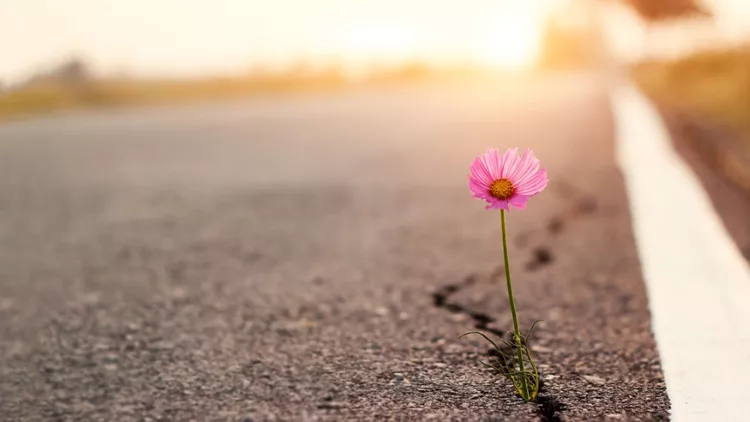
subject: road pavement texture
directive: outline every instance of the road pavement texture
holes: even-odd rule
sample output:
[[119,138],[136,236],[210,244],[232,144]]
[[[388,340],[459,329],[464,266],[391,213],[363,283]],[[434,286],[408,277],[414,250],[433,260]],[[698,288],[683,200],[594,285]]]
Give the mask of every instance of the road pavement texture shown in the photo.
[[[612,119],[603,85],[590,75],[568,75],[508,83],[393,88],[256,100],[241,103],[71,115],[0,125],[0,419],[6,421],[66,420],[283,421],[326,420],[499,420],[520,421],[667,420],[669,405],[655,343],[621,175],[615,166]],[[523,404],[506,380],[475,362],[487,354],[486,342],[457,336],[476,327],[500,333],[512,327],[504,285],[498,213],[485,211],[482,203],[471,199],[466,177],[471,159],[489,147],[530,146],[548,169],[552,183],[523,210],[508,214],[514,291],[523,328],[540,319],[532,344],[545,381],[541,404]]]

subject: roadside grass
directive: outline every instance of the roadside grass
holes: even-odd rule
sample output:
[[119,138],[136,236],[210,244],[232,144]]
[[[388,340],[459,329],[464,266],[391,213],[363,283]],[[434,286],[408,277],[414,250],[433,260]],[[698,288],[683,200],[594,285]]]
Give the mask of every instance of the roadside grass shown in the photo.
[[0,92],[0,121],[14,118],[72,109],[120,107],[140,105],[166,104],[241,98],[259,95],[319,91],[338,89],[357,84],[374,84],[407,83],[427,79],[459,76],[472,73],[471,69],[460,68],[436,71],[421,63],[408,63],[399,68],[378,71],[362,79],[349,78],[337,69],[314,71],[295,71],[272,73],[257,73],[245,75],[187,80],[98,79],[75,83],[64,83],[53,81],[38,82],[19,89]]
[[335,88],[345,84],[345,80],[337,74],[321,74],[312,76],[294,77],[283,75],[262,77],[256,76],[244,78],[236,77],[187,80],[97,80],[76,84],[68,84],[49,82],[37,84],[0,94],[0,120],[62,110],[86,108],[117,107],[146,104],[177,103],[203,100],[228,99],[260,94]]
[[670,61],[642,63],[633,69],[633,75],[644,91],[662,105],[695,115],[700,115],[742,134],[742,138],[750,145],[750,45],[718,51],[702,52],[681,59]]
[[509,84],[520,76],[516,71],[505,72],[467,65],[435,67],[419,62],[409,62],[397,67],[376,69],[368,73],[359,75],[346,74],[337,67],[320,70],[296,70],[273,72],[256,72],[244,75],[186,80],[102,79],[96,79],[75,83],[63,83],[52,81],[38,82],[19,89],[0,92],[0,121],[71,109],[111,108],[249,98],[255,96],[328,91],[359,87],[369,87],[418,84],[439,82],[444,83],[474,81]]

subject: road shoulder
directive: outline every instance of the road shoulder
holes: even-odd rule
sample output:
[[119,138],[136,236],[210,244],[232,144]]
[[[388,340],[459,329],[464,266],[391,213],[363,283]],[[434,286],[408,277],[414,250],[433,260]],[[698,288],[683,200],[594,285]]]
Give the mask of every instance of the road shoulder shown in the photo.
[[[633,85],[622,85],[615,88],[612,95],[618,146],[618,162],[624,175],[630,202],[634,231],[651,310],[653,329],[660,353],[674,420],[687,421],[705,420],[709,416],[714,420],[744,420],[743,412],[735,405],[750,398],[750,367],[750,329],[742,322],[750,319],[750,309],[745,305],[750,297],[750,269],[726,230],[698,179],[672,148],[668,132],[652,104]],[[716,365],[706,363],[718,361]]]

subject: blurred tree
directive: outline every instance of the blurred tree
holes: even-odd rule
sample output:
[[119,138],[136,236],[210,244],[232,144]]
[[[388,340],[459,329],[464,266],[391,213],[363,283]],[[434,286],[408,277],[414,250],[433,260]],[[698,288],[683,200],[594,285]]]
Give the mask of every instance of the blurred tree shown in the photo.
[[28,79],[24,85],[34,85],[50,83],[55,83],[74,87],[84,85],[91,80],[92,76],[87,63],[83,59],[77,58],[71,58],[48,70],[36,74]]
[[559,24],[554,20],[551,19],[546,23],[542,38],[542,48],[537,60],[539,65],[545,69],[552,69],[574,67],[580,66],[586,63],[585,48],[582,37],[574,31]]
[[599,23],[599,17],[596,13],[596,0],[578,0],[567,3],[567,7],[559,8],[547,18],[542,35],[542,47],[537,62],[542,69],[570,68],[595,66],[600,63],[603,58],[604,48]]
[[[659,39],[655,31],[663,24],[673,21],[691,19],[695,24],[696,20],[700,20],[711,26],[715,24],[712,12],[702,4],[704,0],[619,0],[629,5],[642,18],[645,23],[645,31],[643,41],[643,51],[646,52],[650,51],[649,47],[654,41]],[[690,37],[690,32],[685,32],[685,37]]]
[[621,0],[629,5],[645,20],[649,22],[663,21],[676,18],[701,16],[706,17],[711,17],[710,11],[701,5],[695,0]]
[[90,76],[89,68],[85,61],[79,58],[73,58],[58,66],[58,67],[51,72],[51,76],[61,82],[68,84],[80,84],[89,80]]

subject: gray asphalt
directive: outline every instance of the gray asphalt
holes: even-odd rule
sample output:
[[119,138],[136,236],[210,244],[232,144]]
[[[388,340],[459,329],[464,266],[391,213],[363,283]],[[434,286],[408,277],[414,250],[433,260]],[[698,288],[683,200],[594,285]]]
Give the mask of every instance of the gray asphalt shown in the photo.
[[[239,103],[79,113],[0,125],[0,421],[253,420],[666,420],[669,405],[656,351],[621,176],[614,164],[611,118],[603,84],[592,75],[576,74],[522,80],[375,89],[257,99]],[[523,404],[504,380],[475,362],[488,348],[479,340],[455,338],[475,326],[499,332],[511,328],[502,275],[499,216],[470,197],[466,177],[471,159],[489,147],[531,146],[549,171],[551,184],[522,211],[509,214],[515,291],[523,327],[540,318],[534,349],[545,380],[544,405]]]

